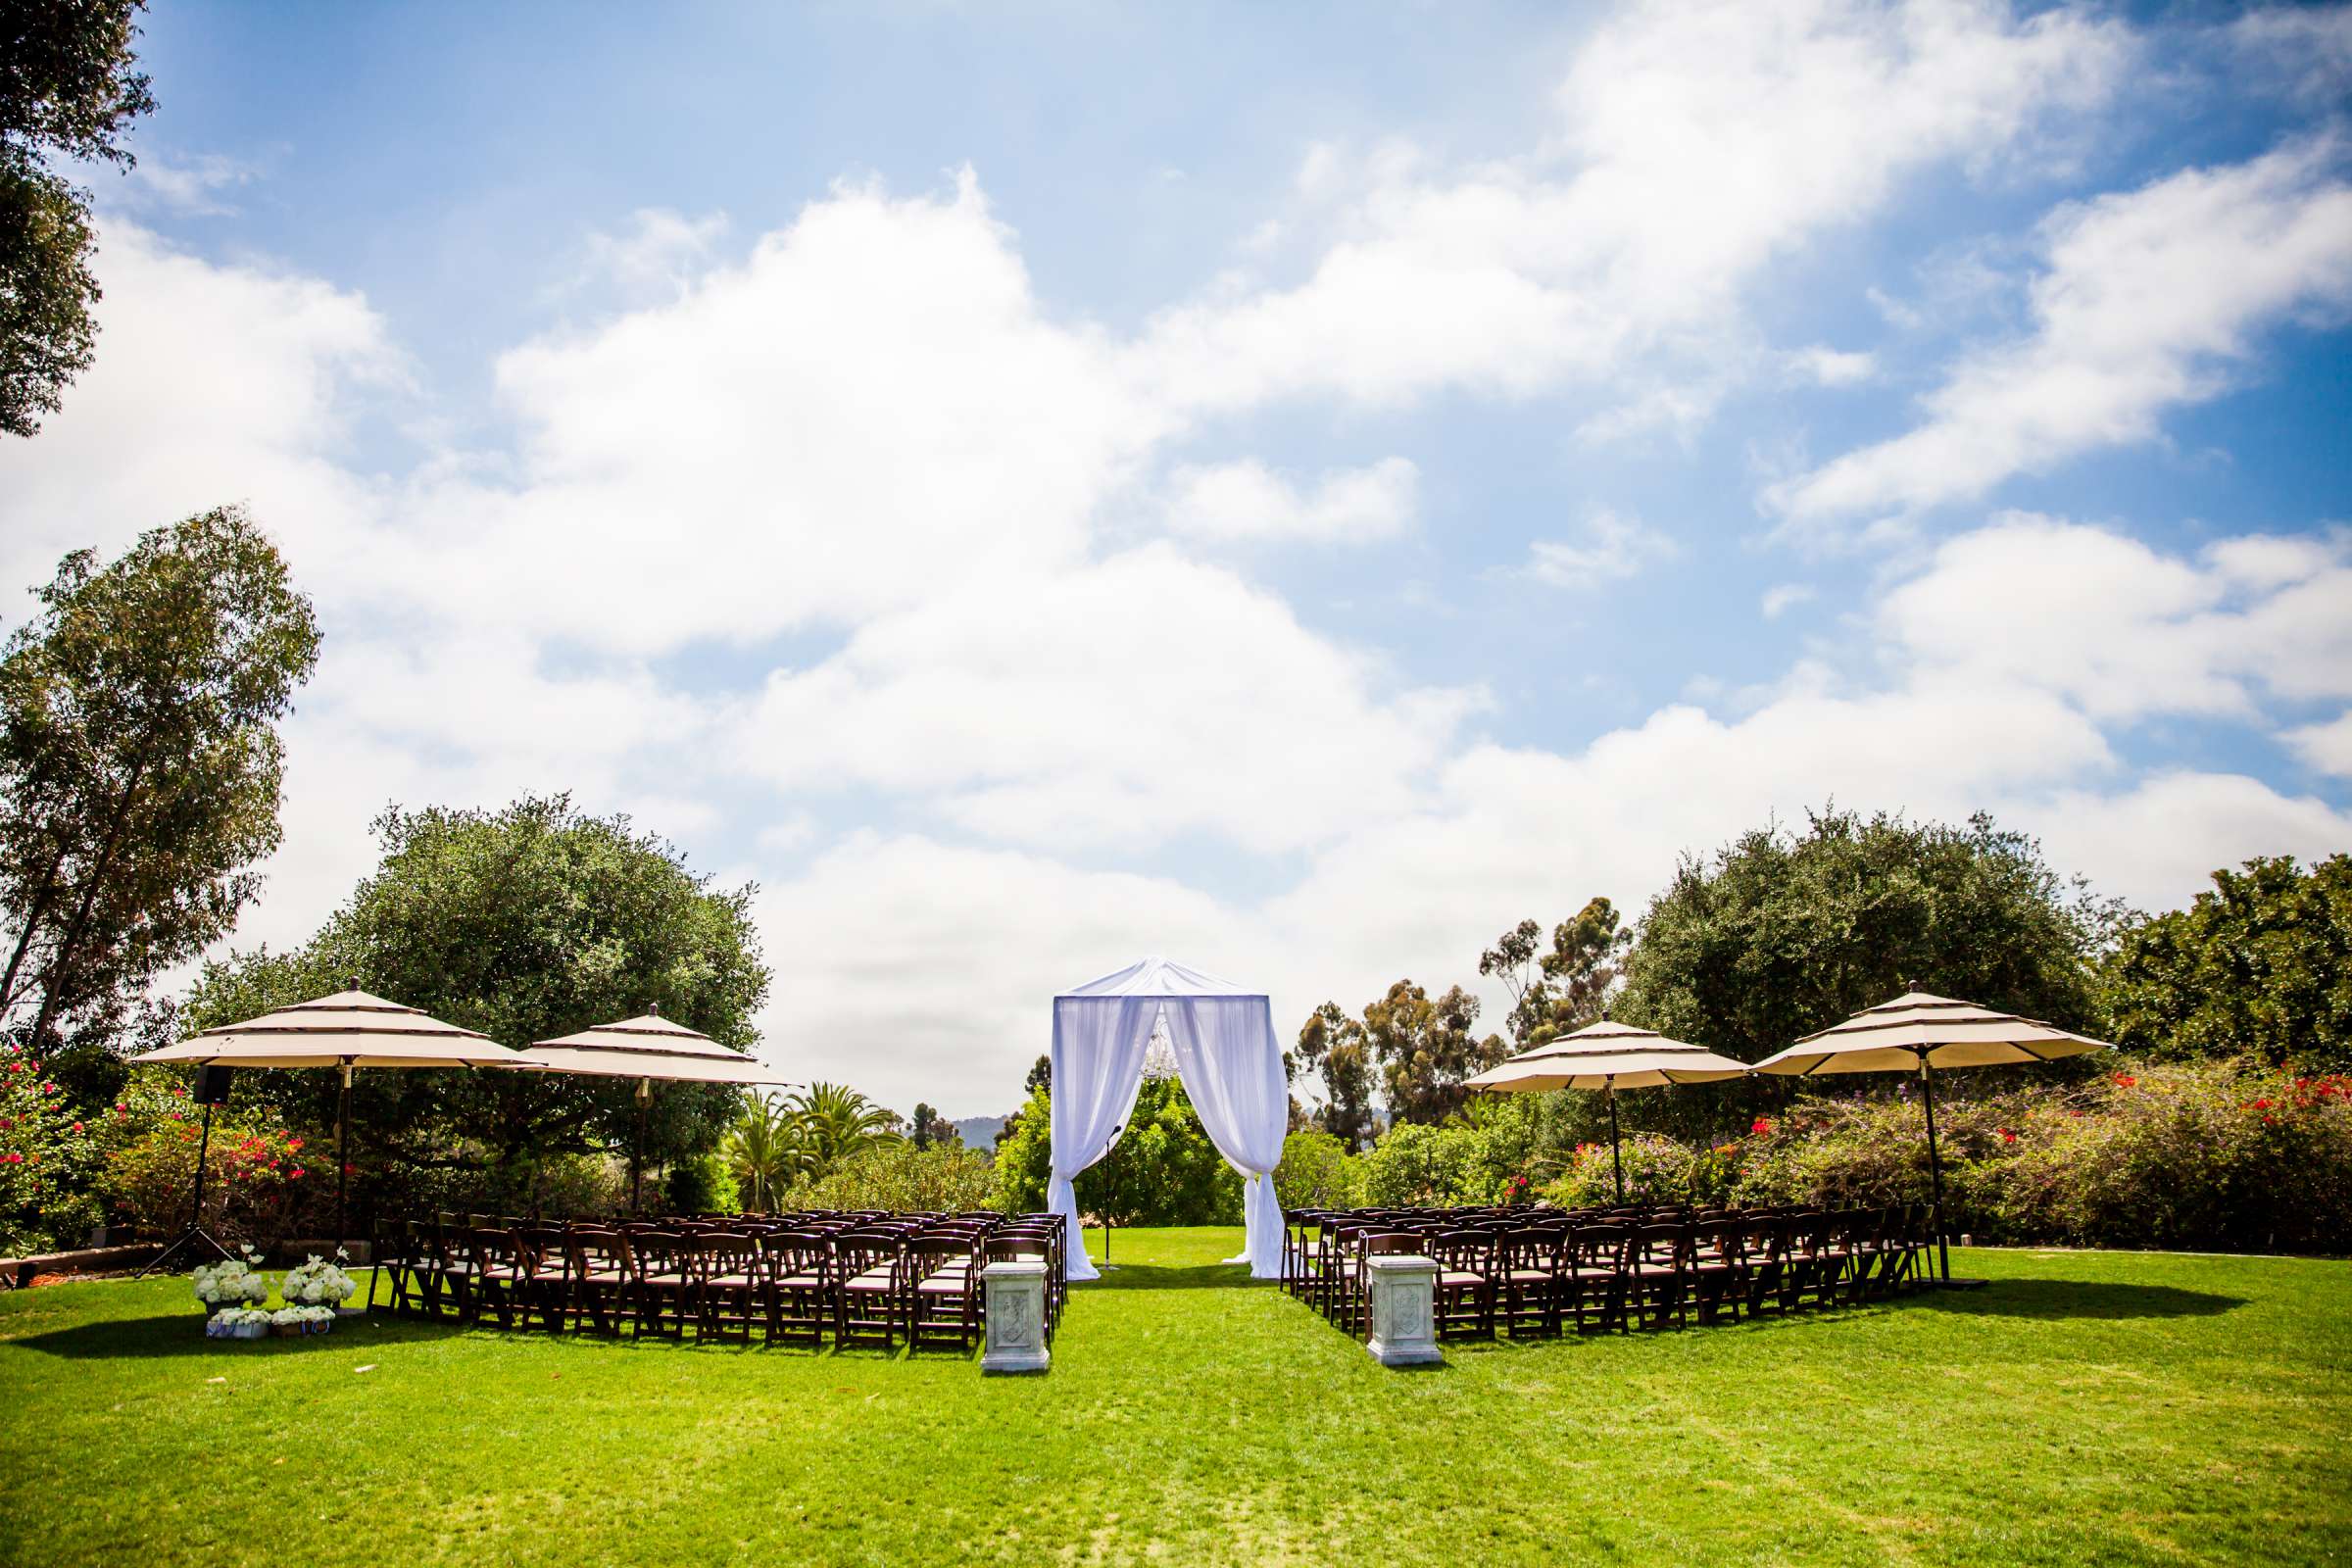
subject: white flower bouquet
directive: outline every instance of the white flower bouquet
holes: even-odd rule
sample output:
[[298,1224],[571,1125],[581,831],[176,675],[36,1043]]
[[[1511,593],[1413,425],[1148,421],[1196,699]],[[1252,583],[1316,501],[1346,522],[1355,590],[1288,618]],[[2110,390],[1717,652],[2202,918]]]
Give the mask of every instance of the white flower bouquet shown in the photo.
[[[312,1253],[304,1264],[287,1271],[280,1284],[280,1298],[289,1306],[322,1306],[331,1309],[341,1305],[356,1293],[357,1285],[353,1277],[335,1263],[325,1261]],[[338,1258],[348,1255],[338,1249]]]
[[317,1305],[284,1305],[268,1315],[273,1333],[284,1336],[325,1333],[332,1327],[336,1314],[332,1306]]
[[248,1246],[242,1250],[244,1256],[195,1268],[193,1272],[193,1287],[199,1301],[214,1311],[266,1300],[270,1293],[269,1282],[259,1269],[261,1254]]
[[268,1310],[239,1307],[228,1307],[214,1314],[206,1324],[206,1337],[243,1340],[260,1338],[268,1334],[272,1325],[273,1314]]

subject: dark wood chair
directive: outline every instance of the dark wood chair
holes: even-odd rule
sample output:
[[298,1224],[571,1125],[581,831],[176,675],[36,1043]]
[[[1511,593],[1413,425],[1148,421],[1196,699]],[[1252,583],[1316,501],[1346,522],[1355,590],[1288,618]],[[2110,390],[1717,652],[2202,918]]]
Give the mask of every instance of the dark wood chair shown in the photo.
[[976,1338],[979,1324],[978,1289],[973,1265],[977,1238],[952,1234],[933,1234],[909,1240],[903,1253],[906,1334],[910,1351],[946,1344],[967,1353]]
[[895,1348],[903,1312],[901,1257],[906,1239],[896,1233],[862,1229],[834,1237],[834,1321],[836,1345],[877,1344],[885,1348]]

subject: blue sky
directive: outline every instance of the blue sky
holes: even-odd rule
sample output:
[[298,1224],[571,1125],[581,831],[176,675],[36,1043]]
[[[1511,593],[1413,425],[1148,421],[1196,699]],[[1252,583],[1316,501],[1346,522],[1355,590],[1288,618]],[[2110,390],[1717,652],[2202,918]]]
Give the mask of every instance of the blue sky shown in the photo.
[[2352,299],[2352,14],[2343,9],[1896,7],[899,8],[244,7],[165,3],[141,45],[159,99],[132,177],[96,174],[107,299],[99,363],[40,438],[0,451],[0,564],[29,586],[68,549],[237,498],[277,534],[326,620],[328,653],[291,731],[287,843],[238,941],[299,941],[371,861],[365,821],[386,800],[486,805],[555,787],[666,833],[726,879],[756,878],[778,985],[767,1054],[901,1105],[1001,1111],[1043,1041],[1049,994],[1152,950],[1269,985],[1284,1022],[1396,978],[1467,982],[1493,934],[1605,893],[1636,911],[1683,854],[1825,801],[1950,817],[1981,807],[2042,836],[2054,861],[2148,907],[2185,901],[2209,868],[2256,853],[2325,854],[2352,843],[2352,397],[2344,329]]

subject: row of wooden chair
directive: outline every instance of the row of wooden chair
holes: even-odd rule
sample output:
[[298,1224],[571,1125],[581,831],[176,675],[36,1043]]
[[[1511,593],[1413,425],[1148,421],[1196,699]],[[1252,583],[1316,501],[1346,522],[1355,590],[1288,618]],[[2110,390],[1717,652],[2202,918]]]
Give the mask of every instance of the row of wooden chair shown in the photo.
[[[980,1271],[993,1261],[1033,1260],[1047,1263],[1049,1281],[1058,1284],[1063,1254],[1062,1221],[1054,1215],[703,1217],[660,1221],[469,1223],[499,1217],[444,1215],[382,1226],[376,1253],[393,1311],[516,1328],[706,1341],[748,1343],[757,1333],[769,1345],[952,1347],[968,1352],[985,1326]],[[1048,1289],[1048,1337],[1058,1323],[1061,1293]]]
[[1930,1227],[1925,1209],[1901,1206],[1885,1210],[1709,1211],[1695,1217],[1523,1208],[1509,1214],[1469,1216],[1456,1211],[1301,1211],[1289,1216],[1283,1287],[1353,1334],[1369,1333],[1369,1257],[1418,1253],[1436,1262],[1434,1323],[1441,1338],[1550,1335],[1673,1326],[1859,1302],[1908,1289],[1925,1278]]

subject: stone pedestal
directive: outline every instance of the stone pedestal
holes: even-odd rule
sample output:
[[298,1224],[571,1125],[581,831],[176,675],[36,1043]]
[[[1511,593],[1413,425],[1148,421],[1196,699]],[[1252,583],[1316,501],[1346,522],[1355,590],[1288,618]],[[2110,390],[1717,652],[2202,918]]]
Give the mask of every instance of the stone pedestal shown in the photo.
[[980,1272],[985,1296],[986,1331],[982,1369],[984,1374],[1045,1372],[1052,1359],[1046,1341],[1046,1297],[1048,1264],[1035,1259],[992,1262]]
[[1366,1349],[1386,1367],[1442,1364],[1444,1355],[1435,1336],[1434,1297],[1437,1263],[1424,1255],[1373,1255],[1364,1259],[1368,1275],[1370,1334]]

